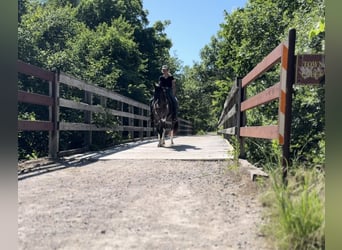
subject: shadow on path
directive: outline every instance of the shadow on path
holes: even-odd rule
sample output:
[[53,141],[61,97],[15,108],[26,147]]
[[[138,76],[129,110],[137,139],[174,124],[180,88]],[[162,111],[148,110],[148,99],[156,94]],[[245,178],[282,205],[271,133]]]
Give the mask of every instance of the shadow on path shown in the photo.
[[201,148],[191,145],[186,145],[183,144],[179,145],[173,145],[169,147],[166,148],[168,148],[178,152],[186,151],[191,150],[200,150]]
[[72,167],[84,167],[98,161],[115,160],[136,160],[136,163],[143,159],[166,160],[222,160],[227,158],[228,144],[218,136],[206,136],[175,137],[176,143],[171,146],[169,141],[164,147],[157,147],[157,139],[149,139],[126,143],[117,145],[107,149],[99,151],[88,152],[61,157],[54,161],[47,159],[40,159],[40,161],[18,164],[17,170],[18,176],[18,180],[22,180],[47,173]]
[[150,140],[139,141],[133,142],[117,145],[112,148],[107,149],[102,151],[90,152],[86,152],[82,154],[78,154],[60,158],[56,160],[48,159],[42,159],[25,164],[19,164],[17,173],[18,175],[18,180],[22,180],[28,178],[56,171],[61,170],[72,167],[83,167],[88,165],[99,160],[99,158],[116,153],[134,148],[139,146],[157,141],[156,139],[148,139]]

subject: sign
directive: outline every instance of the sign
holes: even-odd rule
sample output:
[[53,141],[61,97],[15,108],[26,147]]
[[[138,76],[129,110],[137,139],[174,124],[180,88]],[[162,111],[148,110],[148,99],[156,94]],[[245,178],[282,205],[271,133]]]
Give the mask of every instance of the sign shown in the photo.
[[325,55],[321,54],[305,54],[301,55],[297,55],[296,72],[296,79],[295,83],[298,84],[324,84],[325,82]]

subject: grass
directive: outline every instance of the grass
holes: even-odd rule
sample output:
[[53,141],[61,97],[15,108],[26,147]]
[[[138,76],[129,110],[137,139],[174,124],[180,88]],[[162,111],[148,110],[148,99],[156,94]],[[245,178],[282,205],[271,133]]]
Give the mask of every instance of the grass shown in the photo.
[[262,196],[262,200],[263,204],[266,208],[266,217],[270,221],[264,228],[264,232],[275,245],[274,247],[278,249],[298,249],[302,250],[309,249],[325,249],[325,209],[324,205],[325,201],[325,178],[324,173],[320,170],[301,167],[293,167],[288,176],[288,185],[284,186],[282,182],[281,167],[269,170],[270,180],[264,187],[266,190]]
[[[271,245],[272,249],[297,250],[325,249],[325,171],[314,166],[307,167],[299,164],[299,160],[294,160],[289,168],[287,179],[287,185],[283,185],[282,174],[281,152],[278,142],[274,140],[269,151],[259,150],[264,153],[266,163],[263,168],[268,174],[270,178],[266,179],[258,179],[261,196],[261,200],[265,208],[265,218],[267,222],[262,229],[263,233],[266,237]],[[234,147],[233,158],[233,168],[238,167],[239,144],[235,137],[232,142]]]
[[234,168],[238,168],[239,166],[240,147],[240,145],[239,141],[236,136],[232,136],[231,138],[234,150],[233,151],[233,160],[234,164],[231,166]]

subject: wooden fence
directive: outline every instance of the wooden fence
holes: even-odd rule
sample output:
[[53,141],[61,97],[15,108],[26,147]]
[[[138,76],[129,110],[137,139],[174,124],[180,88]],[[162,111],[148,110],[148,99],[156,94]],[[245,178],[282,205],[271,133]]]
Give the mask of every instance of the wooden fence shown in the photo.
[[[287,175],[287,166],[289,162],[290,133],[291,119],[292,95],[295,71],[295,29],[289,31],[289,40],[280,44],[243,78],[238,77],[235,84],[232,88],[226,99],[218,124],[219,129],[218,133],[226,136],[235,135],[239,141],[240,149],[240,157],[245,157],[244,138],[248,137],[268,139],[278,139],[280,145],[282,145],[283,163],[283,180]],[[247,122],[246,111],[259,106],[270,102],[278,99],[279,108],[277,125],[251,126],[246,126]],[[266,72],[279,63],[281,64],[281,69],[279,82],[275,83],[270,87],[251,97],[246,98],[246,92],[247,86]]]
[[[22,90],[18,90],[18,102],[40,105],[48,107],[49,111],[49,116],[48,120],[24,120],[18,119],[18,131],[49,131],[49,157],[56,158],[64,153],[59,150],[59,139],[60,131],[85,131],[84,140],[85,146],[75,150],[82,151],[87,150],[92,143],[92,131],[118,131],[127,133],[132,140],[137,139],[149,138],[154,130],[150,125],[150,109],[148,105],[136,101],[132,99],[100,87],[89,84],[64,73],[51,72],[18,60],[17,65],[19,73],[39,79],[48,84],[49,94],[45,95]],[[84,113],[84,122],[69,122],[60,120],[61,114],[60,108],[66,108],[80,111]],[[84,97],[79,101],[72,100],[60,97],[60,91],[61,87],[68,88],[76,88],[83,92]],[[103,124],[94,123],[93,114],[103,114],[113,116],[117,121],[117,125],[109,127]],[[192,127],[191,122],[179,118],[179,134],[192,134]],[[115,103],[114,107],[109,107],[108,102]],[[99,101],[94,103],[95,96]]]

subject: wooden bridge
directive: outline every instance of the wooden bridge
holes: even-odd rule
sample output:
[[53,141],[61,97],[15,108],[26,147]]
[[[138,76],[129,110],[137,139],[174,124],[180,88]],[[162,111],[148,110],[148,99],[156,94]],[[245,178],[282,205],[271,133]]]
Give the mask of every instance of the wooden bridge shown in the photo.
[[104,150],[74,154],[68,156],[60,157],[60,160],[56,161],[43,158],[41,160],[33,161],[29,161],[19,165],[19,180],[29,177],[78,165],[86,162],[103,161],[108,161],[110,165],[110,160],[135,160],[137,163],[141,160],[166,160],[197,161],[223,161],[233,159],[233,148],[229,142],[221,136],[214,133],[196,136],[178,136],[174,137],[174,145],[170,145],[170,141],[167,137],[165,147],[157,147],[158,139],[147,139],[126,143]]
[[[18,131],[48,131],[48,153],[49,157],[55,159],[63,155],[87,151],[92,145],[94,132],[104,131],[109,132],[117,132],[123,140],[128,141],[147,138],[151,138],[153,130],[150,119],[150,106],[122,95],[118,93],[81,80],[61,72],[57,72],[49,71],[22,61],[18,60],[17,64],[18,68],[19,80],[18,100],[19,104],[38,105],[46,109],[43,112],[48,113],[48,117],[37,114],[38,119],[18,119]],[[60,134],[66,131],[83,131],[83,141],[79,147],[66,150],[61,150],[60,139]],[[179,126],[178,133],[184,135],[192,134],[192,126],[191,122],[179,117]],[[69,112],[77,112],[77,118],[73,117]],[[24,87],[26,83],[28,86]]]
[[[151,139],[129,143],[106,150],[93,153],[88,153],[76,155],[77,158],[89,158],[101,160],[123,160],[127,159],[140,160],[155,160],[159,159],[166,160],[223,160],[232,158],[233,147],[221,136],[213,134],[207,134],[209,135],[193,136],[179,136],[174,138],[174,145],[171,145],[169,140],[166,140],[166,143],[164,147],[157,147],[157,139]],[[75,154],[71,157],[75,158]]]

